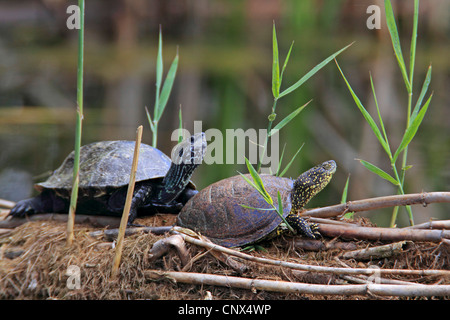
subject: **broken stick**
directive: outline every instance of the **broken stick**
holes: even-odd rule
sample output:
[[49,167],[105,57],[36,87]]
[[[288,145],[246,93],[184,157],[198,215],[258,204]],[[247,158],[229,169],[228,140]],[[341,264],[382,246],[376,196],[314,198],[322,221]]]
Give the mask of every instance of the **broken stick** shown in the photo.
[[135,147],[132,165],[126,200],[120,225],[116,248],[116,252],[113,264],[112,271],[112,275],[113,277],[117,275],[120,263],[123,246],[123,242],[125,234],[126,227],[127,227],[130,208],[133,195],[136,175],[138,163],[140,145],[142,137],[142,130],[143,129],[142,125],[137,128]]

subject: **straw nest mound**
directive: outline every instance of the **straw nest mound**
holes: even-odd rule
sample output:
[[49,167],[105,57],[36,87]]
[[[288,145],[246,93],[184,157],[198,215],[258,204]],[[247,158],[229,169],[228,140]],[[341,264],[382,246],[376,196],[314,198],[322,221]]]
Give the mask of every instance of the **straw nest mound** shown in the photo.
[[[66,225],[60,222],[44,221],[35,221],[26,223],[0,236],[0,299],[202,299],[206,298],[219,299],[394,299],[398,297],[385,297],[370,295],[335,296],[272,292],[261,290],[250,290],[221,286],[186,284],[167,279],[155,281],[148,277],[148,270],[175,271],[184,271],[216,275],[241,276],[246,278],[322,284],[341,284],[351,280],[324,273],[307,273],[284,267],[274,266],[248,261],[241,261],[248,269],[241,275],[221,261],[217,260],[207,249],[191,244],[186,244],[189,255],[189,263],[183,266],[179,257],[173,250],[155,261],[149,261],[149,252],[156,241],[169,237],[167,235],[157,236],[152,234],[138,233],[125,238],[119,274],[115,277],[110,274],[115,252],[113,242],[106,241],[103,236],[94,237],[90,233],[95,230],[103,230],[76,224],[74,243],[70,246],[66,245]],[[294,246],[293,238],[285,237],[263,244],[264,250],[256,250],[249,253],[251,255],[291,262],[334,267],[367,267],[371,264],[381,268],[412,269],[449,269],[449,246],[437,243],[406,243],[400,253],[395,256],[369,261],[360,261],[342,258],[342,250],[338,249],[312,252]],[[449,279],[441,276],[422,276],[386,275],[387,278],[425,284],[450,284]],[[158,216],[138,221],[147,225],[172,225],[175,216]],[[376,245],[365,241],[352,242],[358,249]],[[72,277],[79,274],[78,282]],[[327,243],[334,240],[326,238]]]

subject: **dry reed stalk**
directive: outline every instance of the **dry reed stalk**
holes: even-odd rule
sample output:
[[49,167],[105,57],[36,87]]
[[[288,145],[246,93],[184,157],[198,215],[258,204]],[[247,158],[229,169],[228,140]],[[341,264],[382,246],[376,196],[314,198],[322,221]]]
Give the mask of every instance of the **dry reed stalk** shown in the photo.
[[403,247],[406,243],[406,241],[402,241],[400,242],[392,243],[390,244],[372,247],[367,248],[363,249],[344,252],[341,256],[345,259],[365,260],[386,258],[403,252]]
[[311,209],[304,212],[301,214],[306,216],[326,218],[340,216],[348,212],[357,212],[366,211],[390,207],[412,205],[421,204],[425,206],[431,203],[441,203],[443,202],[450,203],[450,192],[424,192],[422,193],[387,196],[361,200],[349,201],[347,203],[331,206],[320,208]]
[[16,203],[15,202],[3,199],[0,199],[0,208],[12,209],[14,207]]
[[289,293],[294,293],[320,295],[361,295],[372,294],[384,296],[401,296],[405,297],[424,296],[446,296],[450,295],[450,285],[407,285],[375,284],[371,283],[351,285],[335,285],[309,284],[294,282],[267,280],[209,274],[167,271],[167,272],[156,270],[145,271],[145,275],[150,279],[154,280],[169,279],[173,281],[198,285],[208,285],[238,288],[252,290],[259,290]]
[[437,221],[431,221],[420,224],[415,224],[417,225],[405,227],[405,229],[450,229],[450,220],[441,220]]
[[[151,233],[157,235],[161,235],[171,230],[173,226],[161,226],[157,227],[132,227],[126,229],[125,236],[130,236],[139,232],[146,233]],[[93,237],[98,237],[103,236],[106,241],[112,241],[116,240],[118,235],[119,231],[118,229],[111,229],[107,230],[103,230],[93,231],[88,234]]]
[[[346,242],[330,241],[326,242],[319,240],[308,239],[300,238],[294,238],[293,241],[289,241],[289,245],[291,242],[295,248],[301,249],[309,251],[322,251],[338,249],[341,250],[356,250],[358,246],[354,243],[350,242]],[[286,242],[288,246],[288,242],[286,241]]]
[[320,266],[295,263],[272,259],[258,257],[246,254],[242,252],[220,246],[219,245],[203,241],[192,237],[183,233],[183,228],[178,227],[174,227],[174,231],[175,231],[182,235],[185,241],[190,243],[231,255],[254,262],[278,266],[299,270],[314,272],[319,272],[337,274],[339,275],[344,274],[364,274],[368,275],[377,274],[399,274],[406,275],[429,276],[443,275],[450,276],[450,270],[418,270],[396,269],[384,269],[362,268],[341,268]]
[[[47,213],[43,214],[35,214],[25,218],[8,217],[7,219],[0,221],[0,228],[11,229],[15,228],[25,223],[32,221],[48,221],[67,222],[68,218],[68,214],[62,214]],[[100,216],[93,216],[89,215],[77,214],[75,217],[75,223],[80,224],[88,224],[94,227],[118,227],[120,224],[120,219],[116,217]]]
[[[410,285],[427,286],[424,284],[414,283],[406,281],[398,280],[394,279],[390,279],[378,277],[376,283],[383,284],[387,284],[406,285]],[[373,283],[372,279],[369,277],[362,275],[356,276],[358,277],[343,275],[340,276],[340,277],[350,282],[362,284]]]
[[139,157],[139,153],[140,145],[142,137],[142,133],[143,127],[139,126],[136,133],[136,139],[134,152],[132,166],[130,175],[130,179],[127,192],[126,200],[122,216],[118,234],[115,255],[113,263],[112,272],[113,277],[117,276],[121,258],[126,227],[127,227],[130,208],[134,191],[135,181],[138,163]]
[[339,237],[347,239],[377,240],[386,241],[401,241],[405,240],[416,241],[422,241],[439,242],[443,239],[450,239],[450,230],[426,230],[422,229],[400,228],[363,227],[359,228],[333,225],[329,224],[319,224],[319,231],[322,235],[330,237]]

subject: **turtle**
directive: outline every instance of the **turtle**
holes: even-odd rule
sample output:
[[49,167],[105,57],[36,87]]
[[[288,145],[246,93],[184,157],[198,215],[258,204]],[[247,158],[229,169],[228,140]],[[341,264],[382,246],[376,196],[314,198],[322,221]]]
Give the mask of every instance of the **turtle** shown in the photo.
[[[214,183],[202,190],[189,200],[178,215],[175,225],[193,230],[207,237],[214,243],[227,247],[240,247],[257,243],[284,233],[287,228],[275,210],[267,210],[272,208],[263,198],[256,189],[246,182],[242,176],[238,175]],[[317,225],[308,222],[298,215],[298,211],[304,207],[306,203],[326,186],[330,181],[337,168],[335,160],[329,160],[308,170],[300,175],[296,180],[265,174],[260,175],[266,190],[274,200],[276,207],[277,191],[279,191],[283,205],[283,215],[288,223],[298,233],[305,235],[310,238],[317,238],[319,234]],[[245,176],[251,179],[250,174]]]
[[[158,212],[178,213],[186,202],[198,192],[190,179],[195,169],[202,161],[206,151],[206,139],[204,133],[198,133],[187,138],[172,149],[172,160],[161,151],[143,143],[140,146],[139,158],[134,191],[129,215],[128,224],[132,223],[137,216]],[[119,141],[103,141],[91,143],[80,148],[79,193],[76,212],[81,214],[94,215],[121,216],[124,207],[128,186],[135,145],[135,141],[117,140]],[[9,216],[16,217],[23,217],[38,213],[68,213],[71,193],[73,174],[74,152],[72,151],[63,162],[46,181],[38,183],[34,186],[40,193],[33,198],[21,200],[11,209]]]

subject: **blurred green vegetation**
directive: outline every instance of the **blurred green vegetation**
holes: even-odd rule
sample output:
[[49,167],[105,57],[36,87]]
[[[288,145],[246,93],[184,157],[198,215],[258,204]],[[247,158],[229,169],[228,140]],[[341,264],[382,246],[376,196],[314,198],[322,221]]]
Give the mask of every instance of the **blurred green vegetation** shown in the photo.
[[[383,1],[331,0],[318,1],[274,0],[212,0],[208,1],[170,0],[139,1],[133,0],[109,1],[88,1],[86,5],[83,144],[106,139],[133,139],[137,125],[144,125],[144,143],[151,144],[151,133],[144,110],[155,102],[155,70],[159,24],[164,35],[164,69],[168,70],[178,47],[180,60],[172,94],[158,128],[158,147],[168,154],[175,143],[170,140],[171,132],[178,127],[178,109],[182,106],[184,127],[192,132],[194,119],[203,121],[203,129],[265,129],[272,104],[271,80],[272,64],[272,22],[276,22],[281,62],[291,43],[295,42],[283,81],[284,89],[328,56],[351,42],[356,43],[337,58],[354,90],[371,114],[376,113],[370,86],[369,70],[373,77],[379,104],[392,145],[398,145],[405,123],[403,106],[408,101],[401,75],[398,69],[384,18]],[[0,0],[0,197],[6,197],[11,181],[2,179],[2,173],[12,168],[35,177],[56,168],[72,149],[75,128],[77,32],[66,28],[68,2],[63,0],[43,1],[24,0],[19,3]],[[354,103],[335,65],[330,63],[298,90],[278,102],[277,113],[280,120],[312,98],[310,105],[280,132],[280,147],[286,144],[284,166],[304,142],[303,148],[286,175],[294,177],[317,163],[330,159],[337,160],[338,171],[329,186],[310,202],[309,207],[339,203],[349,173],[348,200],[394,194],[395,188],[365,170],[355,158],[365,159],[385,170],[390,169],[380,147]],[[408,172],[404,192],[450,190],[450,112],[448,95],[450,63],[449,22],[448,15],[450,4],[444,0],[421,1],[414,86],[420,89],[429,63],[433,64],[433,76],[430,88],[434,96],[424,121],[408,152],[408,164],[413,166]],[[201,165],[193,176],[197,186],[202,188],[217,180],[246,171],[245,165]],[[409,44],[413,9],[413,1],[393,0],[394,11],[399,15],[398,25],[402,43]],[[415,210],[416,223],[435,217],[448,217],[448,207],[437,204]],[[382,18],[381,30],[368,30],[366,8],[372,4],[381,6]],[[370,218],[386,226],[389,216],[384,220],[381,214],[372,214]],[[16,188],[31,189],[31,180]],[[406,220],[399,219],[399,225],[406,224]]]

